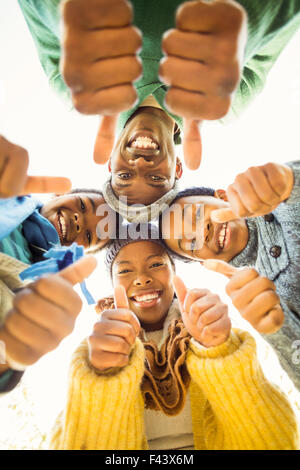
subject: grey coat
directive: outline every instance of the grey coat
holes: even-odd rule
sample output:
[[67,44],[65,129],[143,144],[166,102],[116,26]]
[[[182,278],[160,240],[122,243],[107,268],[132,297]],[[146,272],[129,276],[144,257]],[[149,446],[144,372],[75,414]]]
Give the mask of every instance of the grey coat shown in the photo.
[[285,314],[285,321],[283,326],[277,333],[263,336],[275,348],[282,366],[300,391],[300,160],[287,163],[294,172],[294,186],[289,199],[282,203],[271,213],[263,217],[259,217],[247,220],[249,231],[249,239],[246,248],[229,263],[235,266],[254,266],[260,274],[267,277],[274,282]]

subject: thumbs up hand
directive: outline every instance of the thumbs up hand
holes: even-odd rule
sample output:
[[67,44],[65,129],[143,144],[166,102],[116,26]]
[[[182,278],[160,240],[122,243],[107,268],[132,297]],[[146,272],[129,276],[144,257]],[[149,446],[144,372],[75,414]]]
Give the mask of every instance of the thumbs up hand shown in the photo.
[[28,176],[27,172],[29,161],[28,152],[23,148],[6,140],[3,136],[0,136],[0,198],[6,198],[20,195],[24,195],[34,193],[64,193],[71,189],[71,183],[68,178],[60,177],[38,176]]
[[165,102],[170,111],[188,120],[184,126],[184,133],[191,137],[185,136],[184,155],[188,168],[195,169],[201,164],[201,139],[197,124],[203,120],[213,120],[218,119],[226,115],[230,107],[233,93],[239,83],[244,49],[246,42],[246,25],[247,21],[245,10],[236,2],[229,0],[208,1],[191,1],[183,2],[176,12],[176,28],[166,32],[162,41],[162,48],[166,56],[162,59],[159,72],[161,80],[171,87],[166,94]]
[[96,369],[100,371],[114,367],[123,367],[128,364],[130,351],[139,333],[140,328],[140,324],[138,319],[135,315],[129,308],[129,304],[124,287],[120,285],[114,288],[114,303],[116,308],[103,311],[101,318],[94,326],[92,335],[88,338],[89,350],[89,359],[92,366]]
[[38,361],[45,354],[55,349],[64,338],[72,332],[77,317],[82,307],[82,302],[79,296],[73,289],[74,285],[81,282],[93,272],[97,263],[93,256],[86,256],[58,273],[42,277],[19,292],[14,298],[13,307],[7,316],[3,325],[0,329],[0,340],[4,342],[6,349],[7,366],[16,370],[22,370]]
[[218,296],[205,289],[195,289],[187,290],[183,282],[178,276],[174,276],[173,283],[180,306],[184,324],[191,336],[200,343],[207,348],[217,346],[225,342],[229,336],[231,328],[231,322],[228,316],[228,306],[222,302]]
[[142,37],[140,31],[132,25],[133,17],[133,8],[128,0],[65,0],[62,4],[63,28],[62,53],[62,72],[66,83],[70,89],[74,106],[78,111],[84,114],[99,114],[104,120],[100,125],[94,149],[94,161],[101,164],[107,161],[113,144],[115,124],[119,113],[133,107],[137,100],[137,93],[133,84],[142,74],[142,63],[137,55],[142,45]]
[[288,198],[292,190],[294,183],[294,178],[292,170],[286,165],[271,163],[255,167],[251,167],[245,172],[238,175],[235,179],[234,183],[229,186],[227,190],[227,196],[230,207],[226,209],[219,209],[212,212],[211,215],[212,220],[219,223],[224,223],[237,218],[261,216],[267,214],[276,209],[279,204]]
[[202,265],[206,268],[225,275],[229,280],[226,286],[226,291],[235,306],[243,318],[249,322],[255,329],[261,333],[269,334],[274,333],[281,327],[284,321],[284,314],[280,305],[280,299],[276,292],[275,284],[267,278],[260,276],[258,272],[252,268],[236,268],[223,261],[215,260],[205,260]]

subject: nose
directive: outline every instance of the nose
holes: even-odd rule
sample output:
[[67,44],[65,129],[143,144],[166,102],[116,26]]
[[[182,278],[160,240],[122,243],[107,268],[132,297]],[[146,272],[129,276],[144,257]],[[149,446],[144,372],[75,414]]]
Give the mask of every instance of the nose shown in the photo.
[[74,213],[73,217],[75,228],[75,230],[77,234],[81,232],[82,228],[82,221],[79,214],[78,213]]
[[152,167],[154,164],[154,162],[150,160],[151,161],[149,161],[144,158],[140,156],[129,160],[129,163],[137,168],[140,168],[144,166],[148,167]]
[[151,285],[152,281],[151,277],[144,274],[141,274],[135,279],[134,284],[135,286],[139,286],[139,287]]

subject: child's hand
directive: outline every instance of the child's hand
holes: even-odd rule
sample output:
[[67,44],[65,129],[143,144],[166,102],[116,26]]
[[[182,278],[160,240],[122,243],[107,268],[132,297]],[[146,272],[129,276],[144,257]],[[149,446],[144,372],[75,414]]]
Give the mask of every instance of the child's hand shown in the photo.
[[133,312],[129,308],[128,300],[123,286],[117,286],[114,291],[115,304],[116,308],[114,309],[105,310],[101,315],[101,319],[94,325],[94,329],[92,335],[88,338],[89,348],[89,359],[92,366],[96,369],[100,371],[114,367],[123,367],[128,364],[130,350],[136,339],[139,333],[140,327],[139,321]]
[[238,175],[235,179],[234,183],[229,186],[227,190],[227,197],[230,204],[230,208],[216,210],[211,213],[211,219],[219,223],[223,223],[237,218],[262,216],[271,212],[282,202],[288,198],[292,190],[294,182],[293,172],[288,166],[274,163],[269,163],[263,166],[251,167],[245,172]]
[[222,273],[230,279],[226,287],[226,291],[235,306],[243,318],[249,322],[255,329],[261,333],[269,334],[274,333],[279,330],[284,321],[284,314],[280,305],[280,299],[276,292],[276,288],[273,282],[267,278],[260,276],[256,270],[252,268],[235,268],[223,261],[215,260],[206,260],[202,263],[206,268]]
[[208,289],[195,289],[187,290],[183,282],[178,276],[174,276],[173,281],[180,307],[184,324],[191,336],[205,347],[212,347],[217,346],[223,343],[228,339],[231,329],[231,322],[228,316],[228,309],[227,305],[223,303],[217,295],[213,294]]
[[50,192],[59,193],[63,193],[71,189],[71,183],[69,179],[61,177],[29,176],[27,174],[29,160],[27,151],[23,148],[6,140],[3,136],[0,136],[0,197],[5,198],[33,193],[46,193]]
[[63,7],[63,17],[64,31],[62,45],[62,68],[64,79],[71,91],[73,103],[76,109],[83,114],[96,114],[107,116],[106,120],[109,124],[100,124],[94,151],[94,158],[97,163],[105,163],[108,158],[114,142],[114,128],[117,114],[133,107],[137,99],[137,94],[133,84],[140,76],[142,72],[141,61],[137,56],[142,44],[141,34],[137,28],[132,25],[133,13],[131,5],[127,0],[65,0]]
[[86,256],[57,274],[46,276],[39,279],[20,291],[14,298],[13,307],[6,318],[4,325],[0,329],[0,339],[5,343],[7,360],[8,365],[14,370],[22,370],[38,361],[45,354],[55,349],[64,338],[72,332],[77,317],[82,307],[82,302],[79,296],[73,289],[74,285],[81,282],[93,272],[97,263],[93,256]]
[[166,56],[161,62],[159,73],[161,78],[170,88],[166,95],[165,102],[170,111],[186,119],[184,133],[184,155],[187,166],[191,169],[196,169],[200,165],[201,157],[201,140],[197,121],[218,119],[226,115],[230,107],[233,93],[239,83],[242,66],[243,54],[247,36],[247,17],[244,9],[236,2],[230,0],[212,1],[192,1],[184,2],[178,9],[176,15],[176,28],[165,33],[162,43],[162,48]]

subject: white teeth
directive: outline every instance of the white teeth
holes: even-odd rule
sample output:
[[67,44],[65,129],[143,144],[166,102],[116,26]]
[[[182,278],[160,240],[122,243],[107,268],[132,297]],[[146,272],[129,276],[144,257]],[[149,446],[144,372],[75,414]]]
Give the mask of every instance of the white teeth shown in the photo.
[[157,149],[158,147],[157,143],[152,140],[151,138],[144,136],[139,136],[131,143],[130,147],[142,149]]
[[159,293],[154,293],[152,294],[148,294],[139,296],[135,296],[134,299],[139,302],[141,302],[150,301],[159,297]]
[[226,233],[227,223],[226,223],[224,224],[223,225],[221,231],[220,230],[218,241],[220,248],[223,248],[225,239],[226,237]]
[[58,218],[59,223],[62,235],[65,240],[66,237],[66,226],[64,218],[62,215],[59,215]]

